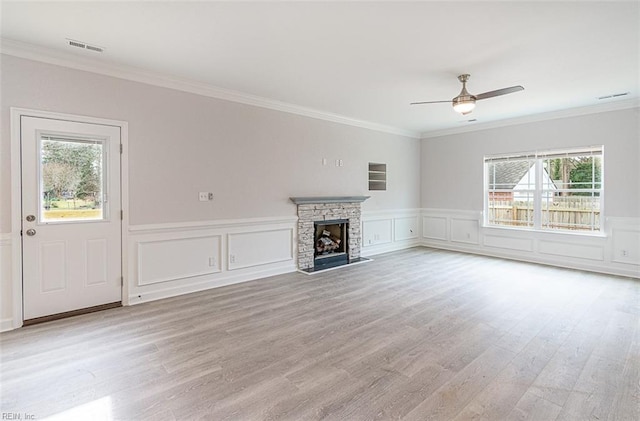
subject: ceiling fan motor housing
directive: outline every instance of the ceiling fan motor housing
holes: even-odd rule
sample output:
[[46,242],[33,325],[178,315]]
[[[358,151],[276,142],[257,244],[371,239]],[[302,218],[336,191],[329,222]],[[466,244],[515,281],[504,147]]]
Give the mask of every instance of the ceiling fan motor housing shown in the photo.
[[462,89],[459,95],[452,99],[452,104],[454,109],[464,115],[471,113],[471,112],[475,106],[476,98],[475,96],[470,94],[466,89],[466,83],[471,75],[467,74],[463,74],[458,76],[459,81],[463,84]]

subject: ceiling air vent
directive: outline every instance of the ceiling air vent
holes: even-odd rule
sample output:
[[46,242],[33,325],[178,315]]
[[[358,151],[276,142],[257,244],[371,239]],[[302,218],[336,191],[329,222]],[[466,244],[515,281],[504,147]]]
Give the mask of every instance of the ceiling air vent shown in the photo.
[[601,96],[596,99],[601,100],[615,98],[625,96],[629,94],[629,92],[622,92],[624,93],[619,93],[602,96]]
[[70,39],[66,39],[69,46],[93,51],[98,52],[103,52],[105,48],[97,46],[88,44],[80,41]]

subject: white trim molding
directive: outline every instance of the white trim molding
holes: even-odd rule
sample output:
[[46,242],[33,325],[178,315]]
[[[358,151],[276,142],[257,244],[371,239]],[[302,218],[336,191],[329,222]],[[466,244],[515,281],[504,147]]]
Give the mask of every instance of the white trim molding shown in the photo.
[[2,312],[0,315],[0,332],[14,329],[13,328],[13,317],[11,309],[12,305],[6,301],[8,297],[12,301],[12,295],[5,289],[12,285],[11,279],[12,273],[12,237],[11,233],[0,233],[0,288],[2,288],[3,296],[6,292],[7,297],[2,296],[2,304],[0,305],[0,309]]
[[[203,221],[130,226],[128,239],[129,261],[127,299],[131,305],[243,282],[296,271],[296,254],[295,245],[297,218],[287,216],[225,220]],[[158,272],[157,264],[162,266],[162,274]]]
[[191,80],[167,76],[133,67],[104,62],[22,42],[6,39],[0,39],[0,53],[17,57],[118,78],[223,100],[299,115],[303,116],[407,137],[415,139],[420,139],[420,133],[413,131],[352,118],[328,112],[222,88]]
[[11,233],[0,233],[0,246],[10,246],[11,242]]
[[283,217],[265,217],[238,219],[211,220],[154,224],[133,225],[129,226],[129,232],[133,234],[141,232],[146,233],[158,233],[176,231],[198,230],[216,228],[216,229],[237,228],[243,227],[285,224],[294,223],[298,220],[297,216],[287,216]]
[[421,245],[430,247],[551,265],[561,267],[631,277],[640,278],[640,218],[607,218],[606,225],[607,231],[601,235],[595,235],[527,230],[482,226],[482,212],[477,211],[442,209],[421,209],[422,228]]

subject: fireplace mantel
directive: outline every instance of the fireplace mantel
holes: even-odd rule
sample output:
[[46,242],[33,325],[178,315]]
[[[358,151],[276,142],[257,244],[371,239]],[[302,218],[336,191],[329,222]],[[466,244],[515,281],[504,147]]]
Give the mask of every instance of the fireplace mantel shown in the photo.
[[298,205],[305,204],[315,204],[338,203],[359,203],[363,202],[371,196],[327,196],[325,197],[290,197],[290,199],[293,203]]

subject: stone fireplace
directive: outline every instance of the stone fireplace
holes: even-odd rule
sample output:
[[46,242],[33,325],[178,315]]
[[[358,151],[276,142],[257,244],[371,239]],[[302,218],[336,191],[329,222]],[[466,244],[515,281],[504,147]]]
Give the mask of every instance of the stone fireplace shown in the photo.
[[348,196],[346,197],[293,197],[289,199],[297,205],[298,217],[298,252],[297,261],[298,269],[306,272],[310,272],[362,261],[360,254],[362,244],[361,225],[361,203],[370,196]]

